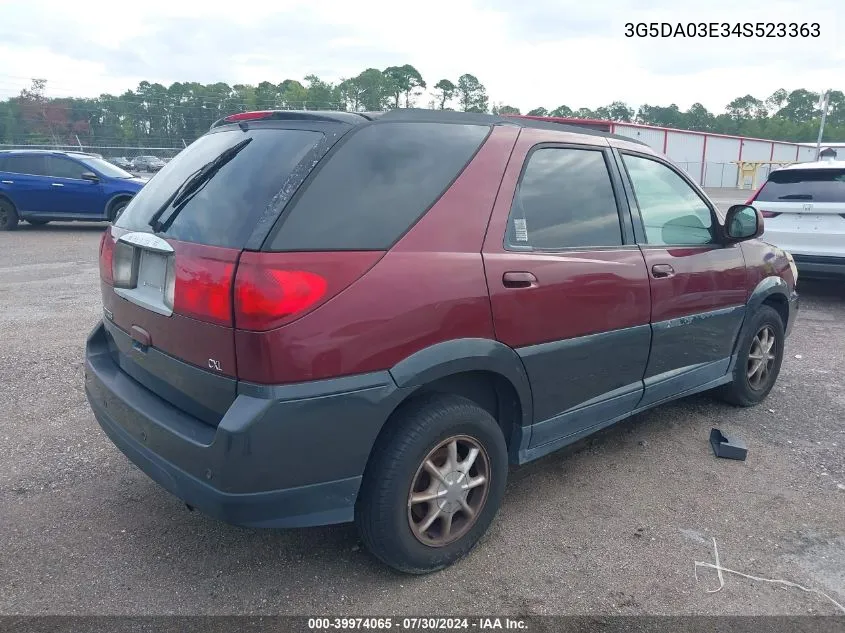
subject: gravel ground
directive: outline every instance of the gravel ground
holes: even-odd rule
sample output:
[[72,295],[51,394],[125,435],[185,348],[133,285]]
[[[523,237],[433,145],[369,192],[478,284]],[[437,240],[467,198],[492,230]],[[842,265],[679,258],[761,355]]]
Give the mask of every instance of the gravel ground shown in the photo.
[[[483,614],[834,614],[837,608],[819,596],[726,574],[722,592],[706,593],[719,585],[714,571],[702,568],[694,577],[694,561],[712,561],[714,537],[724,566],[752,575],[791,580],[845,602],[845,389],[845,285],[801,282],[802,304],[778,384],[764,405],[740,411],[700,395],[640,415],[564,451],[512,471],[503,508],[488,535],[470,557],[440,574],[414,578],[398,575],[375,562],[361,549],[351,525],[279,532],[234,528],[189,511],[130,464],[101,432],[87,406],[82,387],[82,345],[100,315],[96,255],[101,226],[53,225],[37,229],[24,224],[17,233],[0,233],[0,456],[0,614]],[[707,433],[715,425],[746,440],[750,450],[747,462],[720,461],[711,454]]]

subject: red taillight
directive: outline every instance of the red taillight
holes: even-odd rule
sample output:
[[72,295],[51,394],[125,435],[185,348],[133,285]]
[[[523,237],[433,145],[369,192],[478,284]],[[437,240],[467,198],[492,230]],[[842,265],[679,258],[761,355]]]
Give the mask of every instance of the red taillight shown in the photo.
[[235,122],[242,121],[263,119],[271,117],[274,113],[273,111],[254,111],[252,112],[246,112],[233,114],[224,118],[224,122]]
[[323,277],[312,272],[292,270],[280,270],[248,264],[239,269],[235,293],[237,309],[236,328],[250,330],[263,330],[270,329],[282,323],[288,318],[311,307],[323,297],[326,291],[327,283]]
[[383,256],[383,252],[326,252],[260,253],[247,251],[241,255],[236,276],[234,295],[235,328],[242,330],[265,331],[276,328],[296,319],[325,302],[346,288],[368,270]]
[[111,229],[109,226],[104,232],[101,239],[99,255],[100,275],[101,280],[113,286],[113,258],[115,243],[114,239],[111,233]]
[[761,209],[761,213],[764,218],[772,218],[777,217],[781,213],[762,210]]
[[173,310],[178,314],[204,321],[232,327],[232,287],[235,265],[238,254],[237,250],[187,244],[182,242],[177,250],[174,265],[174,287],[165,294],[173,294]]

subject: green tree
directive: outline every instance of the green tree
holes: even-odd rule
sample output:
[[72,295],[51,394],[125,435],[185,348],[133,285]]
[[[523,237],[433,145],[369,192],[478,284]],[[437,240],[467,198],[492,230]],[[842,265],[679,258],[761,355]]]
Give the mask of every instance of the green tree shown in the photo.
[[714,116],[701,104],[696,102],[689,108],[685,114],[686,122],[689,128],[693,130],[702,131],[711,130],[714,122]]
[[782,88],[773,92],[765,101],[765,103],[767,114],[775,114],[785,105],[788,95],[787,91]]
[[845,125],[845,95],[842,91],[836,90],[832,90],[829,95],[829,99],[827,119],[827,123],[833,127],[841,125]]
[[521,114],[520,109],[509,105],[503,105],[498,108],[498,112],[496,112],[500,115],[517,115]]
[[561,105],[556,108],[549,113],[549,116],[558,117],[564,117],[562,118],[572,117],[574,113],[572,109],[565,105]]
[[412,102],[412,95],[417,96],[420,94],[420,89],[426,89],[426,84],[418,70],[413,66],[409,64],[401,66],[393,66],[386,68],[383,72],[385,79],[385,89],[389,91],[394,100],[393,107],[397,108],[400,107],[400,97],[404,94],[405,108],[411,107]]
[[749,121],[752,119],[764,117],[768,114],[763,102],[750,95],[737,98],[731,101],[726,107],[727,114],[737,121]]
[[280,100],[283,107],[290,109],[304,109],[309,98],[309,91],[303,84],[296,80],[286,79],[279,86]]
[[526,114],[529,116],[537,116],[544,117],[549,116],[548,111],[543,107],[539,107],[531,110]]
[[470,74],[464,74],[458,79],[457,92],[460,105],[462,111],[482,113],[488,111],[488,97],[485,88],[476,77]]
[[620,101],[614,101],[606,108],[607,112],[607,118],[614,121],[623,122],[632,122],[635,114],[634,110],[629,107],[624,103]]
[[441,79],[434,85],[435,95],[441,110],[445,109],[447,103],[452,100],[457,93],[457,86],[448,79]]
[[798,123],[810,120],[819,113],[817,107],[820,94],[803,89],[798,89],[789,93],[786,98],[786,102],[783,106],[776,115]]
[[317,76],[312,74],[305,77],[307,93],[306,105],[310,109],[324,110],[331,109],[339,109],[339,96],[338,91],[335,86],[322,80]]

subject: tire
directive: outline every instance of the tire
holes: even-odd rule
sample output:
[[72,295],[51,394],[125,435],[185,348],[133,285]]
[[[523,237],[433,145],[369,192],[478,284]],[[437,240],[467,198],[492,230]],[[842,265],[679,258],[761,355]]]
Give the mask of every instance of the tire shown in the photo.
[[[773,387],[779,374],[784,354],[785,333],[783,321],[779,313],[771,306],[763,305],[754,314],[739,349],[739,353],[731,382],[721,387],[717,394],[728,403],[742,407],[750,407],[758,404],[765,399]],[[767,354],[764,350],[767,344],[765,332],[774,337]],[[756,366],[758,370],[752,376],[748,375]],[[763,356],[759,361],[753,356]]]
[[[508,470],[508,455],[503,433],[495,419],[472,401],[458,396],[431,394],[410,403],[397,411],[377,440],[364,475],[355,510],[355,520],[364,545],[377,558],[398,571],[413,574],[429,573],[444,568],[468,554],[491,524],[502,501]],[[437,500],[411,501],[411,494],[419,497],[434,493],[437,489]],[[427,459],[436,467],[439,475],[436,479],[424,464]],[[427,528],[424,524],[432,515],[437,515]],[[471,447],[477,453],[475,459],[469,459]],[[469,486],[482,478],[487,482]]]
[[9,231],[14,230],[17,228],[19,220],[16,209],[12,203],[6,199],[0,198],[0,231]]
[[27,219],[27,223],[34,226],[43,226],[49,223],[49,220],[45,220]]
[[127,206],[130,201],[126,199],[122,199],[114,202],[111,206],[109,212],[109,221],[114,222],[118,219]]

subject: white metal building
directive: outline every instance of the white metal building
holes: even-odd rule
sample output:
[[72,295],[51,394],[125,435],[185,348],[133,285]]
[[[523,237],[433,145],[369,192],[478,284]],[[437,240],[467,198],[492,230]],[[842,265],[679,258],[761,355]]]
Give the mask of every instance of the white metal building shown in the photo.
[[[744,184],[738,182],[738,161],[791,162],[816,161],[816,147],[803,144],[667,128],[640,124],[566,118],[556,118],[557,121],[598,129],[639,140],[665,155],[682,168],[699,184],[705,187],[735,187]],[[756,181],[761,183],[773,166],[768,164],[757,167]],[[746,174],[744,186],[749,188],[752,178]]]
[[[663,153],[680,166],[699,184],[706,187],[738,187],[738,161],[770,161],[801,162],[814,161],[816,157],[815,147],[808,147],[802,144],[699,132],[679,130],[634,124],[611,123],[610,129],[612,133],[637,139],[645,142],[655,150]],[[757,180],[762,180],[771,168],[767,165],[760,165]]]

